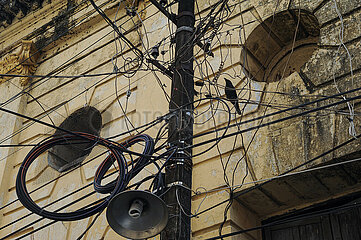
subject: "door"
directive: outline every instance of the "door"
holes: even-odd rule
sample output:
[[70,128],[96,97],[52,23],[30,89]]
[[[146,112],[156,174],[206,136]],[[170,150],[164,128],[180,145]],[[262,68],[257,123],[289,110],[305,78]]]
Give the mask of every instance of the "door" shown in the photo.
[[335,207],[312,212],[305,214],[292,216],[285,219],[267,223],[268,227],[265,228],[263,234],[265,240],[361,240],[361,201],[357,201],[340,207],[340,206]]

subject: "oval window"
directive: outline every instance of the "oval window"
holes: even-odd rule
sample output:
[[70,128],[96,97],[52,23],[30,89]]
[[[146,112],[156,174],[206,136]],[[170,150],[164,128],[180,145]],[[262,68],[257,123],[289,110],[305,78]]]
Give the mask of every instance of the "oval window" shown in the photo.
[[311,13],[305,10],[291,10],[283,11],[268,18],[255,28],[248,37],[243,47],[241,55],[241,64],[247,71],[249,77],[256,81],[271,82],[279,81],[297,71],[307,62],[317,48],[317,44],[319,40],[320,32],[320,27],[317,18]]
[[[49,150],[48,159],[48,163],[51,167],[60,172],[66,171],[80,164],[90,153],[93,147],[93,143],[85,143],[83,144],[61,145],[57,145]],[[99,136],[102,125],[102,118],[100,113],[97,109],[93,107],[88,106],[79,109],[74,112],[61,123],[59,127],[70,131],[81,132],[89,133],[94,135]],[[53,136],[64,134],[61,130],[56,130]]]

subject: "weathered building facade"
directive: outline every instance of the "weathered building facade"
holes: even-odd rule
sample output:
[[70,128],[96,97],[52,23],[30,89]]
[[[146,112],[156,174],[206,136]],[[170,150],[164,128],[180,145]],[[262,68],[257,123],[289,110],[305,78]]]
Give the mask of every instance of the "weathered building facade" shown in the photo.
[[[194,68],[197,96],[195,102],[192,198],[192,209],[187,213],[198,215],[191,219],[192,239],[205,239],[223,234],[247,230],[228,239],[270,240],[287,239],[360,239],[361,209],[358,204],[346,205],[361,197],[360,166],[360,117],[359,98],[360,76],[361,3],[356,0],[278,0],[239,0],[228,2],[227,9],[214,22],[202,41],[209,40],[209,49],[213,55],[195,46]],[[88,2],[79,0],[27,1],[0,1],[0,64],[1,84],[0,107],[74,131],[87,131],[105,138],[119,134],[152,121],[167,113],[171,80],[152,65],[143,66],[133,73],[137,65],[125,64],[135,56],[127,45],[117,39],[112,30]],[[53,223],[34,214],[27,216],[30,212],[16,200],[15,181],[22,161],[33,145],[54,134],[56,129],[1,111],[0,116],[0,145],[13,145],[0,148],[0,237],[11,239],[77,239],[91,223],[94,217],[78,221]],[[27,177],[28,190],[38,189],[30,195],[38,205],[44,206],[88,184],[90,187],[50,206],[49,210],[55,210],[93,191],[92,184],[96,170],[102,159],[86,162],[101,153],[101,148],[94,147],[85,160],[70,148],[60,148],[43,155],[32,165]],[[95,3],[120,27],[123,33],[131,42],[145,53],[158,44],[161,64],[172,66],[172,37],[176,27],[148,1],[111,1],[99,0]],[[230,118],[223,103],[202,98],[206,96],[224,98],[225,78],[230,79],[237,90],[241,113],[237,115],[231,103],[227,104],[231,110]],[[103,213],[82,239],[119,239],[118,235],[109,227]],[[206,18],[217,0],[197,1],[196,25]],[[66,211],[71,211],[100,198],[101,194],[94,194],[81,203],[70,206]],[[149,167],[136,177],[137,181],[155,172],[155,168]],[[162,125],[148,129],[146,133],[155,138]],[[171,4],[167,9],[176,13],[176,4]],[[203,144],[206,140],[220,138],[220,141]],[[78,162],[87,163],[68,172]],[[115,140],[121,142],[130,135],[124,135]],[[73,163],[68,159],[78,159]]]

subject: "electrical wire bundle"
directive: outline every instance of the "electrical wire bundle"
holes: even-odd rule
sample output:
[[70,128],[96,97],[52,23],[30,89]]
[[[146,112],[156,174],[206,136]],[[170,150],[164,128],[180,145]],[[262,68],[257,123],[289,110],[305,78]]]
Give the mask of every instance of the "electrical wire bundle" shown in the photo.
[[[154,141],[150,136],[143,134],[134,136],[121,144],[102,138],[87,133],[75,132],[72,134],[60,135],[48,138],[36,146],[28,153],[19,169],[16,181],[16,192],[20,201],[27,209],[36,214],[46,218],[58,221],[74,221],[84,219],[102,211],[106,208],[110,200],[118,193],[125,190],[130,180],[142,170],[149,161],[154,151]],[[95,204],[91,204],[86,207],[77,210],[73,212],[60,213],[56,211],[52,212],[46,210],[37,205],[31,198],[26,187],[26,175],[30,166],[40,155],[56,145],[65,144],[83,144],[86,143],[91,143],[94,145],[100,145],[109,149],[109,156],[101,163],[96,172],[94,182],[94,187],[97,192],[102,193],[109,193],[110,195],[100,202]],[[140,156],[135,160],[131,162],[131,169],[128,171],[128,164],[123,152],[130,152],[128,148],[139,142],[145,142],[143,154],[137,154]],[[117,161],[119,175],[117,179],[103,186],[100,184],[107,170]]]
[[[140,142],[144,142],[145,144],[142,156],[139,157],[133,161],[131,161],[132,165],[131,171],[129,170],[128,174],[121,175],[115,180],[103,186],[100,184],[106,173],[116,160],[113,155],[109,155],[102,163],[98,168],[95,174],[94,183],[94,189],[99,193],[105,194],[113,192],[120,179],[123,182],[128,182],[144,168],[150,160],[150,156],[154,153],[154,140],[149,136],[145,134],[141,134],[131,138],[120,144],[120,148],[124,148],[127,149],[135,144]],[[123,177],[123,179],[119,178]]]

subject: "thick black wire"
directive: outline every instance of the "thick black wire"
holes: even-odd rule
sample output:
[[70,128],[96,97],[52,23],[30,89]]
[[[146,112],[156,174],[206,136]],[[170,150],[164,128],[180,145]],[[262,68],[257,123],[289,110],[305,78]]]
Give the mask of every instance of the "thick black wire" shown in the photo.
[[[57,34],[54,39],[53,39],[39,49],[38,49],[27,58],[26,58],[21,62],[19,63],[9,70],[8,69],[8,73],[14,70],[19,66],[28,60],[35,56],[35,55],[40,53],[42,49],[54,42],[62,37],[75,27],[83,21],[86,19],[83,19],[83,20],[79,22],[70,28],[65,29],[61,34]],[[73,11],[74,10],[85,2],[86,2],[86,0],[82,2],[81,2],[77,5],[76,5],[69,9],[64,13],[63,13],[62,17],[65,17],[65,15],[71,14]],[[4,81],[6,82],[12,80],[10,79],[8,80]]]
[[[64,199],[69,196],[70,196],[83,189],[92,185],[94,184],[92,183],[89,184],[79,189],[59,199],[54,202],[50,203],[43,208],[50,206]],[[37,220],[36,220],[29,224],[6,236],[5,237],[4,239],[17,233],[27,228],[44,219],[46,219],[43,217]],[[96,192],[94,191],[79,199],[78,199],[70,203],[69,204],[58,209],[55,211],[57,212],[66,208],[67,207],[72,205],[94,194]],[[156,176],[149,176],[129,186],[125,189],[129,189],[135,186],[139,187],[141,184],[155,177]],[[21,237],[20,239],[30,234],[38,231],[57,222],[58,221],[54,221],[33,231]],[[3,227],[2,229],[15,223],[33,214],[35,213],[33,213],[28,214],[28,215],[14,221]],[[102,199],[97,201],[91,204],[84,207],[84,208],[88,208],[87,207],[98,203],[105,199],[105,198]],[[114,173],[111,173],[104,177],[108,177],[116,173],[117,172],[112,172]],[[157,158],[161,158],[163,154],[162,155]]]
[[[196,138],[213,133],[216,131],[225,130],[231,127],[237,126],[258,120],[288,111],[295,109],[300,108],[307,105],[316,103],[344,94],[348,94],[357,91],[361,90],[361,87],[341,93],[330,96],[317,100],[306,103],[279,111],[272,113],[256,118],[252,119],[239,123],[231,125],[227,127],[219,128],[216,130],[210,131],[203,133],[194,135],[192,138]],[[309,110],[301,113],[296,114],[283,118],[263,124],[259,126],[252,127],[248,129],[241,131],[244,132],[254,130],[258,128],[266,126],[297,117],[310,113],[324,109],[344,103],[352,100],[349,99],[355,100],[360,98],[360,95],[352,98],[344,100],[334,103]],[[4,108],[0,107],[0,111],[2,111],[33,121],[44,125],[70,134],[74,134],[72,132],[36,119]],[[185,149],[190,148],[194,148],[215,141],[220,141],[224,137],[229,137],[233,136],[238,133],[232,133],[227,135],[225,134],[221,137],[208,140],[201,143],[195,144],[194,145],[185,147]],[[190,104],[192,104],[197,101],[201,101],[202,99],[194,101]],[[173,112],[168,113],[173,115]],[[108,138],[114,138],[115,136]]]
[[[21,65],[21,64],[37,54],[44,48],[62,37],[68,33],[71,29],[76,27],[76,26],[81,24],[81,23],[87,19],[88,18],[84,18],[84,19],[79,22],[78,22],[71,27],[66,29],[65,31],[60,34],[59,34],[53,39],[44,45],[39,49],[35,50],[37,51],[31,55],[27,58],[23,60],[24,61],[15,66],[6,73],[8,73],[15,69],[17,66]],[[4,106],[10,103],[18,98],[23,94],[28,92],[27,90],[33,87],[34,86],[28,86],[27,88],[23,89],[18,93],[13,96],[6,101],[0,104],[0,106]],[[72,10],[76,8],[82,4],[84,2],[82,2],[80,3],[69,10],[64,14],[68,14],[72,12]],[[11,79],[7,80],[5,81],[11,81]]]
[[[260,128],[281,122],[298,117],[325,109],[342,104],[349,102],[354,100],[361,99],[361,95],[353,97],[352,97],[348,99],[341,100],[341,101],[322,106],[312,109],[299,113],[295,114],[282,118],[262,124],[255,126],[239,131],[237,131],[233,133],[227,134],[220,138],[226,138],[234,136],[240,133],[243,133],[259,129]],[[289,109],[295,109],[295,107],[291,107],[277,112],[266,115],[236,124],[230,125],[230,127],[238,126],[242,124],[248,123],[257,120],[287,111],[289,111]],[[207,140],[200,143],[184,147],[183,149],[195,148],[215,141],[219,141],[219,138],[212,138],[214,139]],[[193,139],[196,138],[213,133],[216,131],[219,131],[225,128],[221,128],[216,130],[210,131],[200,134],[193,136]],[[304,105],[308,105],[308,103],[304,103],[306,104],[301,104]],[[361,88],[357,88],[357,90],[360,90]],[[321,100],[317,100],[318,103]],[[189,139],[185,139],[183,140],[187,140]],[[355,88],[354,90],[351,91],[355,91]]]
[[[359,87],[351,90],[329,96],[323,97],[323,98],[308,102],[298,105],[294,106],[275,112],[265,115],[245,121],[244,121],[240,123],[230,125],[229,127],[234,127],[241,124],[245,124],[259,120],[276,115],[293,110],[302,109],[306,106],[314,104],[319,103],[326,100],[335,98],[338,99],[343,99],[341,98],[337,98],[343,95],[346,95],[361,90],[361,87]],[[205,135],[213,133],[215,131],[210,131],[203,133],[194,135],[193,138],[201,137]],[[220,128],[217,130],[223,130],[227,127],[222,127],[224,128]]]
[[[3,239],[7,239],[7,238],[16,234],[39,222],[45,219],[45,217],[42,217],[38,219],[30,223],[29,223],[22,227],[10,233],[2,238]],[[62,210],[77,203],[86,198],[94,194],[94,192],[91,192],[74,201],[67,204],[61,207],[54,211],[55,212],[61,211]],[[80,209],[86,208],[95,204],[101,203],[104,200],[106,200],[106,198],[103,198],[87,205]],[[55,219],[52,223],[52,224],[57,222]],[[20,237],[24,237],[28,235],[24,235]],[[43,225],[42,227],[44,227]]]
[[[128,182],[143,169],[144,165],[146,165],[150,159],[150,158],[146,156],[152,156],[154,149],[154,140],[149,136],[145,134],[140,134],[142,135],[137,135],[119,145],[123,148],[128,148],[139,142],[143,142],[145,143],[143,152],[143,156],[140,157],[133,161],[134,165],[133,165],[131,170],[129,170],[127,176],[123,180]],[[116,160],[113,155],[109,155],[101,164],[96,171],[94,181],[94,188],[98,193],[105,194],[113,192],[119,179],[117,179],[103,186],[100,184],[106,173]]]
[[[74,221],[86,218],[104,209],[108,203],[116,194],[125,189],[128,183],[127,178],[127,163],[124,156],[113,143],[104,139],[89,134],[81,133],[77,134],[84,136],[80,137],[72,135],[65,135],[58,137],[53,137],[34,148],[28,153],[19,169],[19,171],[16,180],[16,192],[20,201],[28,210],[46,218],[59,221]],[[85,209],[73,212],[62,213],[50,212],[40,207],[31,199],[26,187],[26,174],[32,162],[41,154],[59,143],[84,141],[84,137],[88,139],[90,143],[94,143],[107,147],[111,154],[118,163],[119,171],[119,175],[117,183],[110,195],[106,199],[106,200],[90,208]]]
[[[149,158],[153,152],[154,148],[154,140],[147,135],[143,134],[144,135],[139,135],[127,140],[123,144],[119,144],[118,148],[124,149],[129,147],[140,141],[144,141],[146,143],[144,152],[148,155],[143,154],[137,161],[135,166],[130,171],[129,177],[124,177],[122,180],[119,176],[117,182],[112,182],[111,186],[112,190],[105,192],[109,193],[115,190],[118,185],[119,181],[123,181],[125,187],[129,181],[146,165],[148,164]],[[25,191],[26,190],[25,183],[25,178],[24,167],[28,167],[31,163],[31,159],[36,159],[37,156],[59,142],[53,142],[55,138],[46,141],[39,145],[30,152],[22,165],[19,170],[16,188],[18,194],[19,192],[19,186],[24,186]],[[99,183],[98,187],[95,183],[95,190],[99,192],[104,193],[104,187],[100,186],[100,183],[106,172],[116,159],[116,157],[110,158],[109,156],[101,165],[98,169],[94,182],[98,182]],[[74,140],[74,136],[72,135],[70,136],[66,136],[58,137],[58,141],[60,138],[60,145],[64,141],[69,143],[69,139],[64,139],[65,137]],[[21,194],[19,194],[19,199],[30,211],[29,207],[25,205]],[[89,137],[94,138],[98,141],[95,143],[99,144],[101,139],[94,136]],[[19,178],[20,175],[23,179],[22,185],[20,185]],[[77,138],[76,141],[84,142],[83,138]],[[34,153],[39,147],[41,150],[35,154]],[[126,176],[123,169],[123,176]],[[119,156],[122,156],[122,152],[120,152]],[[112,159],[112,162],[107,160]],[[50,141],[53,144],[49,144]],[[44,144],[46,146],[43,149]],[[26,195],[30,198],[28,194]],[[126,165],[126,162],[123,164]],[[119,175],[122,176],[122,174]]]
[[[170,119],[171,117],[175,117],[178,115],[173,115],[177,112],[185,108],[190,105],[193,106],[195,103],[204,101],[205,100],[213,100],[222,102],[228,110],[228,115],[227,126],[229,126],[231,121],[231,112],[229,107],[227,103],[222,99],[220,98],[208,97],[206,98],[202,98],[186,104],[170,111],[169,115]],[[225,130],[222,135],[213,145],[209,147],[206,150],[191,156],[194,157],[204,154],[206,152],[207,152],[217,145],[222,138],[223,137],[226,135],[228,128],[228,127],[225,128]],[[174,133],[170,133],[171,135]],[[170,144],[172,144],[171,142]],[[169,136],[168,137],[169,139]]]
[[20,77],[39,78],[62,78],[60,79],[67,78],[80,78],[85,77],[83,78],[91,77],[95,77],[113,75],[118,73],[120,72],[110,72],[106,73],[89,74],[71,75],[30,75],[12,74],[0,74],[0,77]]
[[[77,169],[79,168],[77,166],[77,168],[72,169],[64,174],[58,177],[57,177],[50,181],[32,190],[32,191],[28,193],[31,194],[39,190],[53,182],[63,177]],[[92,183],[90,183],[68,194],[49,204],[44,206],[44,208],[50,206],[55,203],[68,197],[94,184]],[[34,213],[30,213],[30,214],[24,216],[8,224],[1,227],[0,226],[0,230],[1,230],[23,219],[24,218],[29,216],[33,214]],[[83,166],[88,163],[107,153],[108,152],[104,152],[96,156],[85,163],[82,163],[79,167],[82,166]],[[1,210],[9,206],[10,206],[20,200],[18,199],[16,199],[11,202],[1,207],[0,210]],[[106,176],[107,177],[112,175],[116,173],[117,172],[114,172]]]
[[[58,127],[53,125],[34,118],[26,116],[26,115],[15,112],[11,110],[0,107],[0,111],[1,111],[23,118],[30,120],[55,129],[73,136],[76,136],[81,138],[84,140],[89,140],[88,138],[76,132],[70,131],[66,129]],[[120,149],[123,151],[127,153],[130,153],[139,156],[143,156],[145,155],[135,152],[131,151],[127,149]],[[117,148],[118,148],[117,143],[113,142],[114,146],[112,147]],[[159,118],[153,121],[155,121],[155,122],[160,119]],[[114,135],[113,137],[110,137],[114,139]],[[116,136],[120,136],[118,135],[120,134],[116,135]],[[132,132],[134,130],[133,128]],[[107,140],[111,139],[110,138],[108,139]]]
[[[30,193],[32,193],[40,189],[57,180],[63,177],[80,167],[96,159],[106,153],[106,151],[94,157],[86,162],[81,164],[77,167],[68,171],[64,174],[46,183],[31,191]],[[138,127],[137,128],[138,130],[144,127],[148,127],[139,132],[142,133],[146,131],[146,130],[163,120],[163,117],[160,117],[155,120],[151,122]],[[0,210],[1,210],[13,204],[19,200],[17,199],[16,199],[11,202],[1,207],[0,206]],[[111,138],[122,136],[120,135],[125,135],[134,131],[136,129],[134,129],[127,132],[124,132],[118,135],[108,138],[109,139],[113,139]],[[27,146],[38,146],[38,144],[28,144],[30,145],[25,145]],[[64,144],[66,145],[70,144],[68,143]],[[25,146],[24,145],[20,145],[23,146]],[[160,150],[159,148],[158,151]],[[2,229],[1,227],[0,230]]]
[[[54,181],[55,181],[60,178],[63,177],[73,171],[79,167],[84,165],[84,164],[88,163],[102,155],[107,152],[103,152],[105,153],[100,154],[97,156],[96,156],[85,163],[83,163],[76,168],[73,169],[62,175],[58,177],[31,191],[30,193],[32,193],[44,187]],[[163,120],[163,117],[160,117],[150,123],[146,124],[142,126],[138,127],[138,129],[145,126],[149,126],[147,128],[142,130],[141,132],[143,132],[145,131],[156,124],[160,121]],[[18,199],[15,200],[1,207],[0,210],[1,210],[4,208],[9,206],[18,201]],[[117,136],[123,135],[128,133],[126,132],[118,135]],[[161,150],[161,148],[157,150],[157,151]],[[135,130],[131,130],[129,132],[133,131]],[[2,229],[1,227],[0,230]]]
[[[43,207],[44,208],[51,206],[58,202],[83,190],[95,184],[92,182],[74,191],[67,194],[56,200],[55,201],[48,204]],[[36,214],[32,212],[30,212],[30,213],[19,218],[1,227],[0,230],[4,229],[34,214]],[[155,177],[155,175],[151,175],[146,177],[138,182],[128,186],[127,187],[126,189],[130,189],[136,186],[138,187],[139,186],[143,183]],[[108,174],[103,178],[107,178],[117,173],[115,170],[114,172]],[[96,193],[96,191],[93,191],[87,195],[88,197]],[[38,190],[40,187],[30,192],[30,194],[36,190]],[[75,201],[71,202],[74,204],[78,202],[76,199]],[[25,228],[22,228],[18,231],[20,231],[28,227],[28,224]],[[18,199],[17,199],[12,202],[12,203],[18,201]],[[33,223],[29,225],[32,225],[36,223],[37,222],[31,222]],[[16,234],[17,232],[13,233],[11,234]],[[3,208],[7,206],[2,207]],[[58,178],[54,179],[55,180]]]
[[[70,99],[57,106],[57,108],[58,108],[63,105],[78,97],[85,92],[86,92],[92,87],[103,81],[106,78],[104,78],[100,80],[91,85],[88,89],[86,89],[78,94],[74,96]],[[26,128],[32,125],[34,123],[32,123],[26,126],[21,129],[17,130],[17,131],[14,135],[14,133],[6,137],[9,138],[10,138],[20,133]],[[29,120],[33,120],[35,118],[26,118]],[[4,142],[6,140],[4,140],[0,141],[0,142]],[[45,114],[44,116],[40,118],[40,119],[46,116]]]
[[[49,77],[47,80],[41,83],[34,87],[33,85],[28,87],[24,89],[20,92],[15,95],[8,100],[3,103],[0,104],[0,106],[4,106],[15,100],[23,94],[27,92],[27,89],[33,89],[49,80]],[[69,28],[57,37],[57,38],[43,46],[39,49],[32,55],[28,58],[32,57],[44,48],[53,42],[57,40],[61,37],[68,33],[72,28]],[[85,49],[87,49],[89,48],[100,40],[104,38],[108,35],[112,33],[113,32],[109,32],[98,40],[94,42]],[[86,50],[83,50],[83,51],[74,56],[68,60],[58,67],[59,68],[64,65],[76,56],[80,54]],[[80,24],[88,18],[85,18],[79,22],[72,27],[75,27]],[[148,17],[147,19],[155,15],[155,13]],[[129,18],[128,20],[123,23],[124,24],[131,20]],[[148,7],[146,7],[146,8],[141,11],[145,11]],[[10,81],[12,79],[10,79],[6,81]],[[49,75],[51,74],[53,73],[49,73]],[[26,60],[27,59],[23,60],[26,61]],[[61,69],[64,70],[64,69],[65,68]],[[39,79],[38,83],[40,81]],[[102,4],[103,5],[106,3]]]
[[[305,162],[279,175],[280,176],[282,176],[294,171],[315,161],[343,147],[352,142],[361,138],[361,134],[342,143],[323,153],[317,156],[312,159]],[[254,190],[259,188],[272,181],[274,181],[271,179],[260,184],[256,185],[236,194],[234,194],[233,198],[236,198]],[[229,199],[222,201],[194,215],[195,217],[200,215],[217,207],[229,201]]]
[[[68,102],[74,99],[82,94],[86,92],[92,87],[96,85],[105,79],[104,77],[103,79],[102,79],[89,87],[87,88],[89,89],[86,89],[79,94],[78,94],[70,99],[64,102],[60,105],[57,107],[61,107],[59,106],[63,105]],[[9,103],[8,101],[2,104],[0,105],[5,105]],[[152,14],[150,17],[155,15],[156,14]],[[16,98],[13,97],[16,97],[17,96],[12,97],[14,98],[15,100]],[[41,84],[36,85],[38,86]],[[12,133],[11,138],[13,135]],[[33,88],[35,88],[34,85]],[[111,33],[110,31],[109,34]],[[16,95],[19,96],[21,95]],[[19,133],[21,132],[20,130]]]
[[102,213],[103,213],[104,209],[98,213],[94,218],[87,228],[85,230],[77,239],[77,240],[81,240],[85,235],[91,228]]
[[[335,98],[333,97],[339,96],[343,94],[348,94],[361,89],[361,88],[357,88],[346,92],[337,94],[330,96],[317,100],[299,105],[276,112],[260,117],[243,122],[240,124],[243,124],[261,119],[288,111],[292,110],[293,109],[301,108],[304,106],[326,100],[330,98]],[[215,131],[210,131],[205,133],[204,133],[193,136],[193,138],[196,138],[213,132]],[[9,110],[3,109],[5,108],[0,108],[1,111],[3,111],[20,116],[20,115],[15,114],[15,112]],[[42,122],[33,118],[25,117],[26,118],[33,121],[44,124],[44,122]],[[56,126],[45,124],[46,125],[52,127],[57,128]],[[227,128],[227,127],[218,129],[219,130],[223,130]],[[235,125],[231,125],[228,127],[232,127]],[[21,115],[21,117],[24,117],[24,115]]]
[[[16,238],[16,240],[25,238],[26,237],[49,226],[57,222],[59,222],[55,220],[53,220],[53,221],[38,228],[21,236],[18,238]],[[84,199],[90,195],[92,194],[88,194],[88,196],[84,196],[79,199],[78,200],[68,204],[56,210],[58,211],[62,210]],[[103,199],[98,200],[87,205],[82,208],[78,209],[81,210],[90,207],[95,204],[97,204],[107,199],[105,198],[101,198]],[[16,233],[20,231],[19,230],[23,230],[27,228],[44,219],[46,219],[43,217],[35,221],[16,231]],[[14,235],[14,233],[12,233],[2,238],[5,239],[10,236]]]
[[142,65],[143,59],[144,61],[144,56],[141,50],[140,50],[127,38],[124,35],[119,29],[107,16],[94,2],[93,0],[89,0],[91,4],[94,8],[103,18],[114,30],[118,35],[119,37],[123,39],[130,48],[133,49],[138,52],[139,55],[137,56],[140,58],[141,64],[138,65]]
[[[153,186],[153,191],[157,192],[157,194],[160,192],[158,191],[160,187],[159,185],[160,181],[160,177],[162,172],[161,172],[167,165],[169,161],[173,156],[176,153],[177,149],[175,148],[168,156],[162,166],[158,171],[149,187],[150,190]],[[158,186],[155,186],[155,181],[158,180]],[[170,151],[173,149],[168,150]]]
[[[44,226],[37,230],[32,231],[31,233],[35,232],[44,228],[47,226],[51,225],[52,224],[57,222],[55,221],[50,224],[46,224],[48,225]],[[28,224],[25,228],[21,228],[19,231],[23,230],[24,229],[29,226]],[[132,186],[138,184],[136,183],[131,186],[130,186],[128,187],[132,187]],[[16,233],[12,233],[11,235],[14,234]],[[5,237],[11,236],[9,235]],[[28,236],[26,235],[22,237]],[[44,219],[43,217],[41,220]],[[18,231],[16,231],[17,234]],[[33,225],[32,223],[31,225]]]
[[[15,69],[15,68],[23,63],[41,51],[42,48],[45,48],[46,46],[60,38],[62,36],[66,34],[72,28],[69,28],[69,29],[61,34],[56,36],[56,38],[46,44],[40,49],[37,49],[35,53],[34,53],[30,56],[19,63],[7,72],[8,73]],[[6,82],[9,81],[13,85],[22,90],[20,93],[25,93],[35,100],[39,105],[44,111],[45,113],[45,110],[39,101],[30,94],[26,89],[22,89],[10,81],[12,79],[8,79],[10,80],[6,80]],[[71,8],[66,10],[68,11],[63,14],[69,14],[73,13],[74,8],[75,9],[82,4],[84,3],[82,2],[77,5]],[[6,102],[1,104],[1,106],[3,106],[9,103],[10,97]],[[82,20],[73,26],[74,27],[84,21],[84,19]],[[46,114],[54,125],[54,123],[53,121],[48,114],[47,112]],[[0,74],[1,76],[5,76],[9,74]],[[16,94],[17,97],[15,97],[15,99],[20,96],[22,95],[20,94],[21,95]]]

